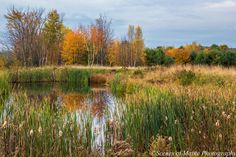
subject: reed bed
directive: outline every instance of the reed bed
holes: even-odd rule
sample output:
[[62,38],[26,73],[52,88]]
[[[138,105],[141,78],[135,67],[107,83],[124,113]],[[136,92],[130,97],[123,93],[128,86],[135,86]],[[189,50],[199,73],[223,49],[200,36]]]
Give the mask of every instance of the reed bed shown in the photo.
[[207,150],[212,151],[235,151],[235,129],[236,125],[235,121],[236,117],[235,118],[236,113],[235,98],[226,100],[216,99],[211,100],[205,97],[199,97],[193,98],[185,95],[179,96],[175,96],[174,94],[167,91],[163,91],[149,87],[148,89],[133,95],[127,97],[125,101],[127,105],[122,122],[124,122],[124,136],[133,138],[133,146],[139,151],[147,151],[149,148],[151,138],[158,136],[165,136],[169,137],[172,151],[190,150],[201,151]]
[[59,108],[54,104],[50,104],[45,98],[42,102],[40,99],[36,105],[32,105],[27,99],[26,95],[21,96],[17,95],[13,97],[16,100],[7,101],[4,108],[1,108],[0,113],[0,156],[86,156],[92,154],[91,145],[91,141],[92,137],[91,132],[91,116],[89,115],[79,118],[74,114],[67,112],[63,107]]

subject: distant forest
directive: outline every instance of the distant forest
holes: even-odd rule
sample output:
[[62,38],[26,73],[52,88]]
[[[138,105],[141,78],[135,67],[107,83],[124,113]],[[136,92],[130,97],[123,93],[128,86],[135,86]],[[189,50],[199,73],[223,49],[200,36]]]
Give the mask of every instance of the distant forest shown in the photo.
[[236,49],[230,48],[226,45],[219,45],[213,44],[212,46],[206,47],[194,42],[190,44],[177,47],[168,47],[146,48],[143,36],[142,27],[140,26],[129,25],[128,27],[127,34],[121,39],[115,39],[112,27],[112,20],[104,15],[100,15],[94,22],[87,26],[85,25],[81,25],[76,29],[72,29],[64,25],[62,16],[55,10],[45,13],[44,9],[29,9],[21,10],[13,7],[5,14],[7,33],[6,42],[2,41],[1,44],[3,49],[0,55],[0,68],[15,66],[22,66],[29,67],[34,66],[57,65],[86,65],[91,66],[95,65],[108,66],[122,66],[126,67],[131,66],[147,66],[181,64],[200,64],[211,65],[236,66]]

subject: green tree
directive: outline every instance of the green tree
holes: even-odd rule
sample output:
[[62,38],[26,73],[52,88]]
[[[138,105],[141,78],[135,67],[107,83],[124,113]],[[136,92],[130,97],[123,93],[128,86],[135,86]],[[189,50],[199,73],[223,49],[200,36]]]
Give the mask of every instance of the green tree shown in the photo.
[[199,52],[196,56],[194,60],[194,63],[197,64],[207,64],[207,54],[204,52]]
[[151,49],[147,48],[149,49],[145,49],[146,61],[148,65],[162,65],[164,62],[165,55],[163,51],[160,49]]
[[174,63],[174,59],[168,56],[166,56],[162,48],[151,49],[147,48],[146,50],[145,48],[145,53],[146,61],[149,66],[156,65],[169,65]]
[[63,36],[62,27],[63,29],[63,23],[61,18],[57,11],[58,10],[53,10],[48,13],[47,20],[44,27],[43,31],[44,37],[46,43],[47,59],[47,64],[58,64],[60,61],[60,56],[61,44]]

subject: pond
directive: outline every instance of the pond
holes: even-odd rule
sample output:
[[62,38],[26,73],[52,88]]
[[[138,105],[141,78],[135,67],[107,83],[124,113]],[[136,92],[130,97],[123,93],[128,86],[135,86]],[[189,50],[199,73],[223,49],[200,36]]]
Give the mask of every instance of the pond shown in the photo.
[[113,121],[114,115],[118,109],[117,103],[118,99],[113,95],[108,87],[100,85],[91,85],[90,87],[82,88],[76,88],[75,86],[65,83],[21,83],[19,84],[13,84],[11,93],[8,100],[6,105],[10,105],[14,104],[14,95],[18,95],[23,94],[27,97],[29,103],[36,106],[43,100],[47,99],[55,110],[55,112],[59,109],[64,108],[72,114],[76,116],[77,124],[83,126],[85,125],[81,119],[85,118],[90,117],[89,120],[91,120],[91,131],[92,136],[91,147],[102,154],[104,154],[106,137],[105,133],[107,122]]

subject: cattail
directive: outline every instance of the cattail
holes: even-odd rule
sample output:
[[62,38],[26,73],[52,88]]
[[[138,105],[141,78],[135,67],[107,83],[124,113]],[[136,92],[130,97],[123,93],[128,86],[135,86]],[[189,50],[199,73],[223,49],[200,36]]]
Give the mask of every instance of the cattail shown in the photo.
[[166,115],[165,118],[166,122],[168,119],[168,117]]
[[206,139],[206,135],[204,133],[203,138],[204,139]]
[[2,128],[5,128],[7,124],[7,121],[5,120],[2,126]]
[[222,115],[225,115],[225,111],[224,112],[223,110]]
[[222,114],[223,117],[226,118],[227,118],[227,113],[226,115],[225,111],[223,111]]
[[109,122],[108,122],[110,126],[112,126],[114,122],[113,123],[113,119],[109,119]]
[[63,130],[66,126],[66,122],[64,122],[63,125]]
[[30,136],[34,135],[33,134],[33,129],[31,129],[30,132]]
[[24,123],[23,122],[19,125],[19,129],[21,129],[22,128]]
[[59,133],[59,137],[62,137],[63,132],[60,130]]
[[204,105],[201,107],[205,110],[206,110],[206,106]]
[[178,122],[178,120],[174,120],[176,121],[173,123],[177,124]]
[[216,127],[219,127],[220,125],[220,121],[218,119],[215,124]]
[[38,129],[38,131],[41,135],[42,131],[41,125]]
[[222,140],[222,136],[223,137],[221,133],[219,135],[220,140],[221,138]]

